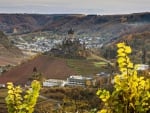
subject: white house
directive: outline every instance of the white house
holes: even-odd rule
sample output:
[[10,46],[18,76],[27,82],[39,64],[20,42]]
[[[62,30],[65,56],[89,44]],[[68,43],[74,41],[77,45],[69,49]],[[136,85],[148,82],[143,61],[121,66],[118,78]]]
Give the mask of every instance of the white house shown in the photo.
[[67,81],[65,85],[68,86],[82,86],[91,85],[93,80],[95,80],[91,77],[84,77],[80,75],[74,76],[76,75],[74,75],[70,76],[68,79],[67,77]]
[[5,88],[5,84],[0,84],[0,88]]
[[64,80],[52,79],[47,79],[49,80],[45,80],[43,83],[43,86],[46,87],[60,86],[62,86],[62,85],[64,82]]

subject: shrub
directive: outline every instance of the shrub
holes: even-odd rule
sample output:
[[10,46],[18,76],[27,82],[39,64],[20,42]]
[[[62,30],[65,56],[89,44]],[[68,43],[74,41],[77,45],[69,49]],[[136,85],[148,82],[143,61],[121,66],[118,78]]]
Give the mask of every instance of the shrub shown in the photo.
[[31,85],[31,89],[27,90],[25,95],[23,95],[23,89],[19,86],[14,86],[13,83],[7,83],[8,93],[8,95],[5,100],[6,100],[6,102],[8,110],[9,113],[32,113],[34,111],[34,107],[37,101],[37,99],[39,95],[40,86],[40,82],[39,82],[35,80],[34,80]]
[[124,43],[121,43],[117,44],[118,49],[117,54],[118,52],[118,60],[117,60],[119,68],[121,74],[116,75],[114,79],[114,90],[111,94],[109,91],[100,89],[96,92],[99,97],[104,103],[103,109],[98,112],[101,113],[146,113],[150,112],[150,80],[149,78],[145,78],[137,74],[136,67],[135,67],[128,56],[131,52],[131,48]]

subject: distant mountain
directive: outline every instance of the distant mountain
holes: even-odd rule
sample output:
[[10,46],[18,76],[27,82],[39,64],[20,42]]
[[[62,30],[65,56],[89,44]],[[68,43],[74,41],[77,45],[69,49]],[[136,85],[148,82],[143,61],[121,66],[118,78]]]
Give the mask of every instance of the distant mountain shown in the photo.
[[124,15],[86,15],[78,14],[74,15],[64,14],[48,15],[32,14],[0,14],[0,29],[7,33],[17,34],[28,33],[36,31],[50,31],[54,33],[55,34],[61,34],[59,35],[65,34],[68,29],[73,28],[76,32],[77,35],[94,36],[98,36],[110,39],[112,40],[119,37],[123,36],[124,34],[128,34],[137,32],[150,31],[150,13],[148,12],[146,13],[139,13]]

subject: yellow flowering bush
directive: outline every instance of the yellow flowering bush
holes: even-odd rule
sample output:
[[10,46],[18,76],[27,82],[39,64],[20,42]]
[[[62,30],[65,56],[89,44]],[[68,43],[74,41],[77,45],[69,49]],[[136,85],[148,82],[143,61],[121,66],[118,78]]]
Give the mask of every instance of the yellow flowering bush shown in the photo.
[[147,79],[138,74],[133,63],[131,62],[129,57],[127,56],[132,52],[131,48],[124,43],[121,43],[117,44],[118,49],[117,54],[118,52],[118,61],[117,59],[119,69],[121,74],[116,75],[114,79],[114,91],[111,93],[108,91],[100,89],[96,92],[99,97],[104,103],[103,109],[98,112],[99,113],[146,113],[150,112],[150,80],[148,77]]
[[9,113],[32,113],[34,111],[34,107],[37,101],[37,99],[39,95],[40,86],[40,82],[39,82],[35,80],[34,80],[31,85],[31,89],[29,89],[27,90],[25,95],[23,95],[23,90],[20,86],[16,86],[16,87],[12,84],[14,83],[7,83],[8,93],[8,95],[5,100],[6,100],[6,102],[8,110]]

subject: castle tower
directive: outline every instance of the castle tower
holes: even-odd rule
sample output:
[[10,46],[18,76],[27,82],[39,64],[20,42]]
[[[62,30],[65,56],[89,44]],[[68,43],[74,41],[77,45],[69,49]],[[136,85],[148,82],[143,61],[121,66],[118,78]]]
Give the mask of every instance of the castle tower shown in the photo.
[[68,39],[73,40],[74,40],[74,30],[71,28],[68,32]]

